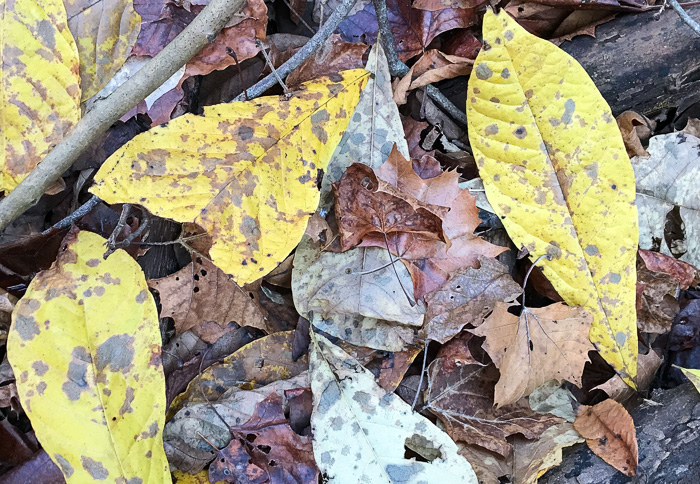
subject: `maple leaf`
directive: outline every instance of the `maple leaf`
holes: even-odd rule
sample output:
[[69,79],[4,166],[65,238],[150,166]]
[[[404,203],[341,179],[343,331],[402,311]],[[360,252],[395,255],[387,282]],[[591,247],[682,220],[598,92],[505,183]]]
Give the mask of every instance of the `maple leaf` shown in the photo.
[[363,164],[355,163],[346,170],[344,177],[333,185],[336,202],[335,208],[340,234],[342,251],[346,251],[358,245],[366,237],[371,235],[384,240],[384,247],[387,246],[387,237],[399,234],[415,234],[426,240],[435,240],[446,242],[441,219],[448,212],[447,208],[422,203],[411,197],[407,197],[390,184],[378,179],[371,168]]
[[476,197],[458,187],[459,174],[455,171],[442,172],[439,176],[424,180],[413,170],[413,164],[394,149],[386,161],[376,173],[377,177],[392,185],[407,196],[427,204],[450,208],[449,212],[442,217],[442,230],[449,241],[449,245],[433,237],[426,237],[422,234],[404,232],[390,235],[386,237],[373,234],[364,237],[360,245],[388,248],[395,255],[401,258],[411,274],[414,284],[415,299],[421,299],[425,294],[442,286],[452,272],[465,267],[478,267],[478,256],[494,257],[506,249],[493,245],[473,234],[480,221],[475,203]]
[[583,308],[569,307],[561,303],[553,304],[544,308],[524,309],[519,318],[507,311],[513,304],[497,303],[491,315],[478,327],[470,330],[473,334],[486,337],[484,347],[502,374],[495,388],[494,402],[498,406],[510,404],[531,393],[535,388],[548,381],[554,379],[558,381],[567,380],[580,386],[584,366],[588,358],[588,350],[595,350],[588,336],[593,317]]

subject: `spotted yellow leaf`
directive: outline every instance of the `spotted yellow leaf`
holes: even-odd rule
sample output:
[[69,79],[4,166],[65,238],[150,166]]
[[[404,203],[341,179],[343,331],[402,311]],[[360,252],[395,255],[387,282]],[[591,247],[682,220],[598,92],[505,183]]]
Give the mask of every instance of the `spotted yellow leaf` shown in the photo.
[[114,153],[97,173],[91,192],[109,203],[128,202],[141,204],[153,213],[182,222],[194,222],[204,227],[214,240],[210,253],[214,263],[239,284],[251,282],[267,274],[286,258],[302,237],[309,217],[317,208],[320,199],[316,182],[318,170],[325,170],[332,154],[342,136],[369,76],[365,69],[357,69],[305,83],[290,96],[272,96],[249,101],[206,107],[202,115],[187,114],[138,136]]
[[21,402],[44,449],[61,470],[68,483],[101,482],[157,483],[170,482],[168,464],[163,447],[162,434],[165,417],[165,385],[160,356],[160,336],[157,310],[140,267],[125,251],[117,250],[104,261],[105,239],[91,232],[71,232],[65,240],[54,266],[36,276],[15,308],[7,343],[8,358],[17,379],[17,387]]
[[75,42],[67,25],[66,12],[61,0],[0,0],[0,55],[2,59],[0,74],[0,141],[2,152],[0,171],[0,191],[11,192],[65,135],[80,118],[80,88],[78,54]]
[[483,33],[485,44],[478,57],[469,82],[467,104],[470,140],[489,201],[517,246],[525,246],[532,259],[548,253],[554,260],[542,262],[544,272],[567,304],[585,307],[594,317],[589,336],[602,355],[629,385],[634,385],[637,363],[637,344],[635,298],[635,262],[638,233],[634,174],[617,126],[608,106],[583,68],[571,57],[552,44],[528,34],[504,11],[497,15],[489,11],[484,18]]
[[699,393],[700,391],[700,369],[692,369],[684,368],[673,364],[674,367],[679,369],[690,381],[694,386]]
[[141,16],[133,9],[133,0],[65,0],[69,27],[76,40],[80,62],[80,74],[83,100],[89,99],[106,85],[123,65],[137,39],[141,25]]

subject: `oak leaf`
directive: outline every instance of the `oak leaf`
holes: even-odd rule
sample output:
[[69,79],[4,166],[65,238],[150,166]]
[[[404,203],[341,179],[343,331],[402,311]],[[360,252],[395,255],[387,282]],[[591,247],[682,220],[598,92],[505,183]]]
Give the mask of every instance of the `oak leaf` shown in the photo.
[[[311,332],[310,376],[314,408],[311,420],[316,461],[330,483],[353,483],[360,482],[387,483],[402,482],[415,484],[426,481],[460,482],[467,484],[477,484],[477,479],[469,463],[459,456],[456,444],[427,419],[416,413],[394,393],[387,393],[375,383],[373,375],[353,358],[322,336]],[[406,459],[406,448],[421,456],[422,460]]]
[[125,251],[119,249],[107,258],[103,259],[105,239],[93,233],[72,231],[66,238],[54,266],[36,276],[15,308],[11,330],[8,336],[8,357],[16,376],[21,402],[42,445],[69,482],[91,482],[107,479],[112,481],[141,479],[145,482],[166,482],[170,477],[161,437],[165,419],[165,381],[163,375],[157,310],[140,267]]
[[511,453],[512,447],[506,438],[519,432],[529,439],[537,438],[545,429],[562,421],[558,417],[537,413],[531,410],[526,399],[522,399],[514,404],[497,408],[493,407],[494,386],[499,376],[494,365],[471,364],[455,366],[442,358],[433,361],[428,370],[428,387],[425,393],[426,409],[438,417],[445,426],[447,432],[453,440],[478,445],[506,457]]
[[0,34],[2,38],[2,79],[0,83],[0,114],[3,120],[0,135],[0,139],[3,150],[0,168],[0,190],[8,193],[15,188],[65,135],[80,118],[80,101],[81,95],[78,50],[68,26],[65,9],[61,0],[48,0],[40,2],[29,0],[3,1],[0,5],[3,15],[0,21]]
[[173,318],[177,335],[190,330],[207,342],[213,343],[229,330],[231,323],[241,326],[248,326],[267,331],[265,317],[261,309],[248,294],[210,261],[203,256],[194,256],[192,262],[180,270],[164,278],[149,280],[148,285],[159,292],[162,309],[159,316]]
[[635,311],[635,262],[638,234],[634,174],[619,131],[608,106],[583,68],[573,59],[555,46],[528,33],[503,11],[497,15],[490,11],[484,15],[484,41],[491,47],[480,51],[469,81],[467,108],[470,141],[488,199],[517,247],[524,246],[532,259],[547,254],[554,259],[543,266],[543,272],[567,304],[585,307],[593,316],[590,338],[606,360],[631,386],[636,373],[637,339]]
[[510,404],[529,394],[536,388],[549,380],[568,381],[580,386],[584,366],[588,358],[588,350],[596,350],[587,338],[593,317],[583,308],[569,307],[561,303],[553,304],[544,308],[524,309],[519,318],[507,311],[512,305],[505,303],[496,303],[493,313],[478,327],[470,331],[476,335],[486,337],[484,346],[502,375],[496,386],[494,401],[497,406]]
[[635,476],[638,460],[638,449],[635,426],[632,418],[622,405],[611,398],[593,406],[581,405],[574,427],[585,439],[590,449],[609,464],[628,476]]
[[212,261],[239,284],[251,282],[267,274],[286,258],[302,237],[308,218],[318,205],[317,172],[325,168],[345,129],[369,74],[363,70],[352,70],[302,85],[291,97],[265,97],[250,101],[206,107],[202,116],[186,114],[136,137],[113,154],[100,168],[90,191],[109,203],[128,202],[141,204],[154,214],[183,222],[194,222],[205,228],[214,241],[210,251]]

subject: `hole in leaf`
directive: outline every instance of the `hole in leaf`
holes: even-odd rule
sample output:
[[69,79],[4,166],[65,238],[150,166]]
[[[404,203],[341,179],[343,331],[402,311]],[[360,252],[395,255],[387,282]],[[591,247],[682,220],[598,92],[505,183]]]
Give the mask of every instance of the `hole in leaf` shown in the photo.
[[256,436],[253,434],[247,434],[246,436],[246,440],[251,443],[254,443],[255,439],[256,441]]
[[271,450],[271,447],[267,445],[257,445],[258,449],[264,453],[268,455]]

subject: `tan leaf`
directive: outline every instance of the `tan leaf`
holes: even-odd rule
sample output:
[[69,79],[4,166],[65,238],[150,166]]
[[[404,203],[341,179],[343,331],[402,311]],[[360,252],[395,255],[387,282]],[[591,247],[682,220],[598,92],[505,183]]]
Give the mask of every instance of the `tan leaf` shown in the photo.
[[674,318],[680,309],[677,298],[680,291],[680,286],[678,280],[667,273],[650,270],[640,257],[637,264],[637,324],[639,331],[660,334],[670,331]]
[[581,406],[574,427],[585,439],[590,449],[609,464],[628,476],[635,476],[638,460],[638,450],[635,427],[632,418],[622,405],[612,399],[608,399],[594,406]]
[[[647,355],[640,353],[638,357],[638,374],[636,380],[638,390],[642,392],[648,389],[655,376],[656,372],[663,362],[663,358],[658,356],[655,351],[650,350]],[[604,383],[593,388],[605,391],[610,398],[620,402],[624,402],[638,393],[628,385],[616,374],[609,380]]]
[[471,72],[474,60],[472,59],[451,55],[445,54],[436,49],[432,49],[423,53],[420,59],[412,66],[410,70],[397,84],[394,94],[394,102],[398,105],[406,104],[409,91],[429,84],[456,77],[467,75]]
[[568,380],[580,387],[584,364],[588,359],[588,350],[595,350],[588,337],[593,317],[585,309],[557,303],[544,308],[523,310],[520,318],[507,312],[511,305],[504,303],[497,303],[493,312],[482,325],[470,331],[477,335],[486,337],[484,347],[500,370],[501,376],[495,389],[495,405],[500,406],[515,402],[549,380]]
[[619,115],[616,119],[619,128],[629,157],[636,156],[648,157],[650,155],[643,146],[640,137],[640,131],[645,130],[648,134],[647,139],[651,134],[648,128],[647,128],[649,121],[646,117],[633,111],[625,111]]

